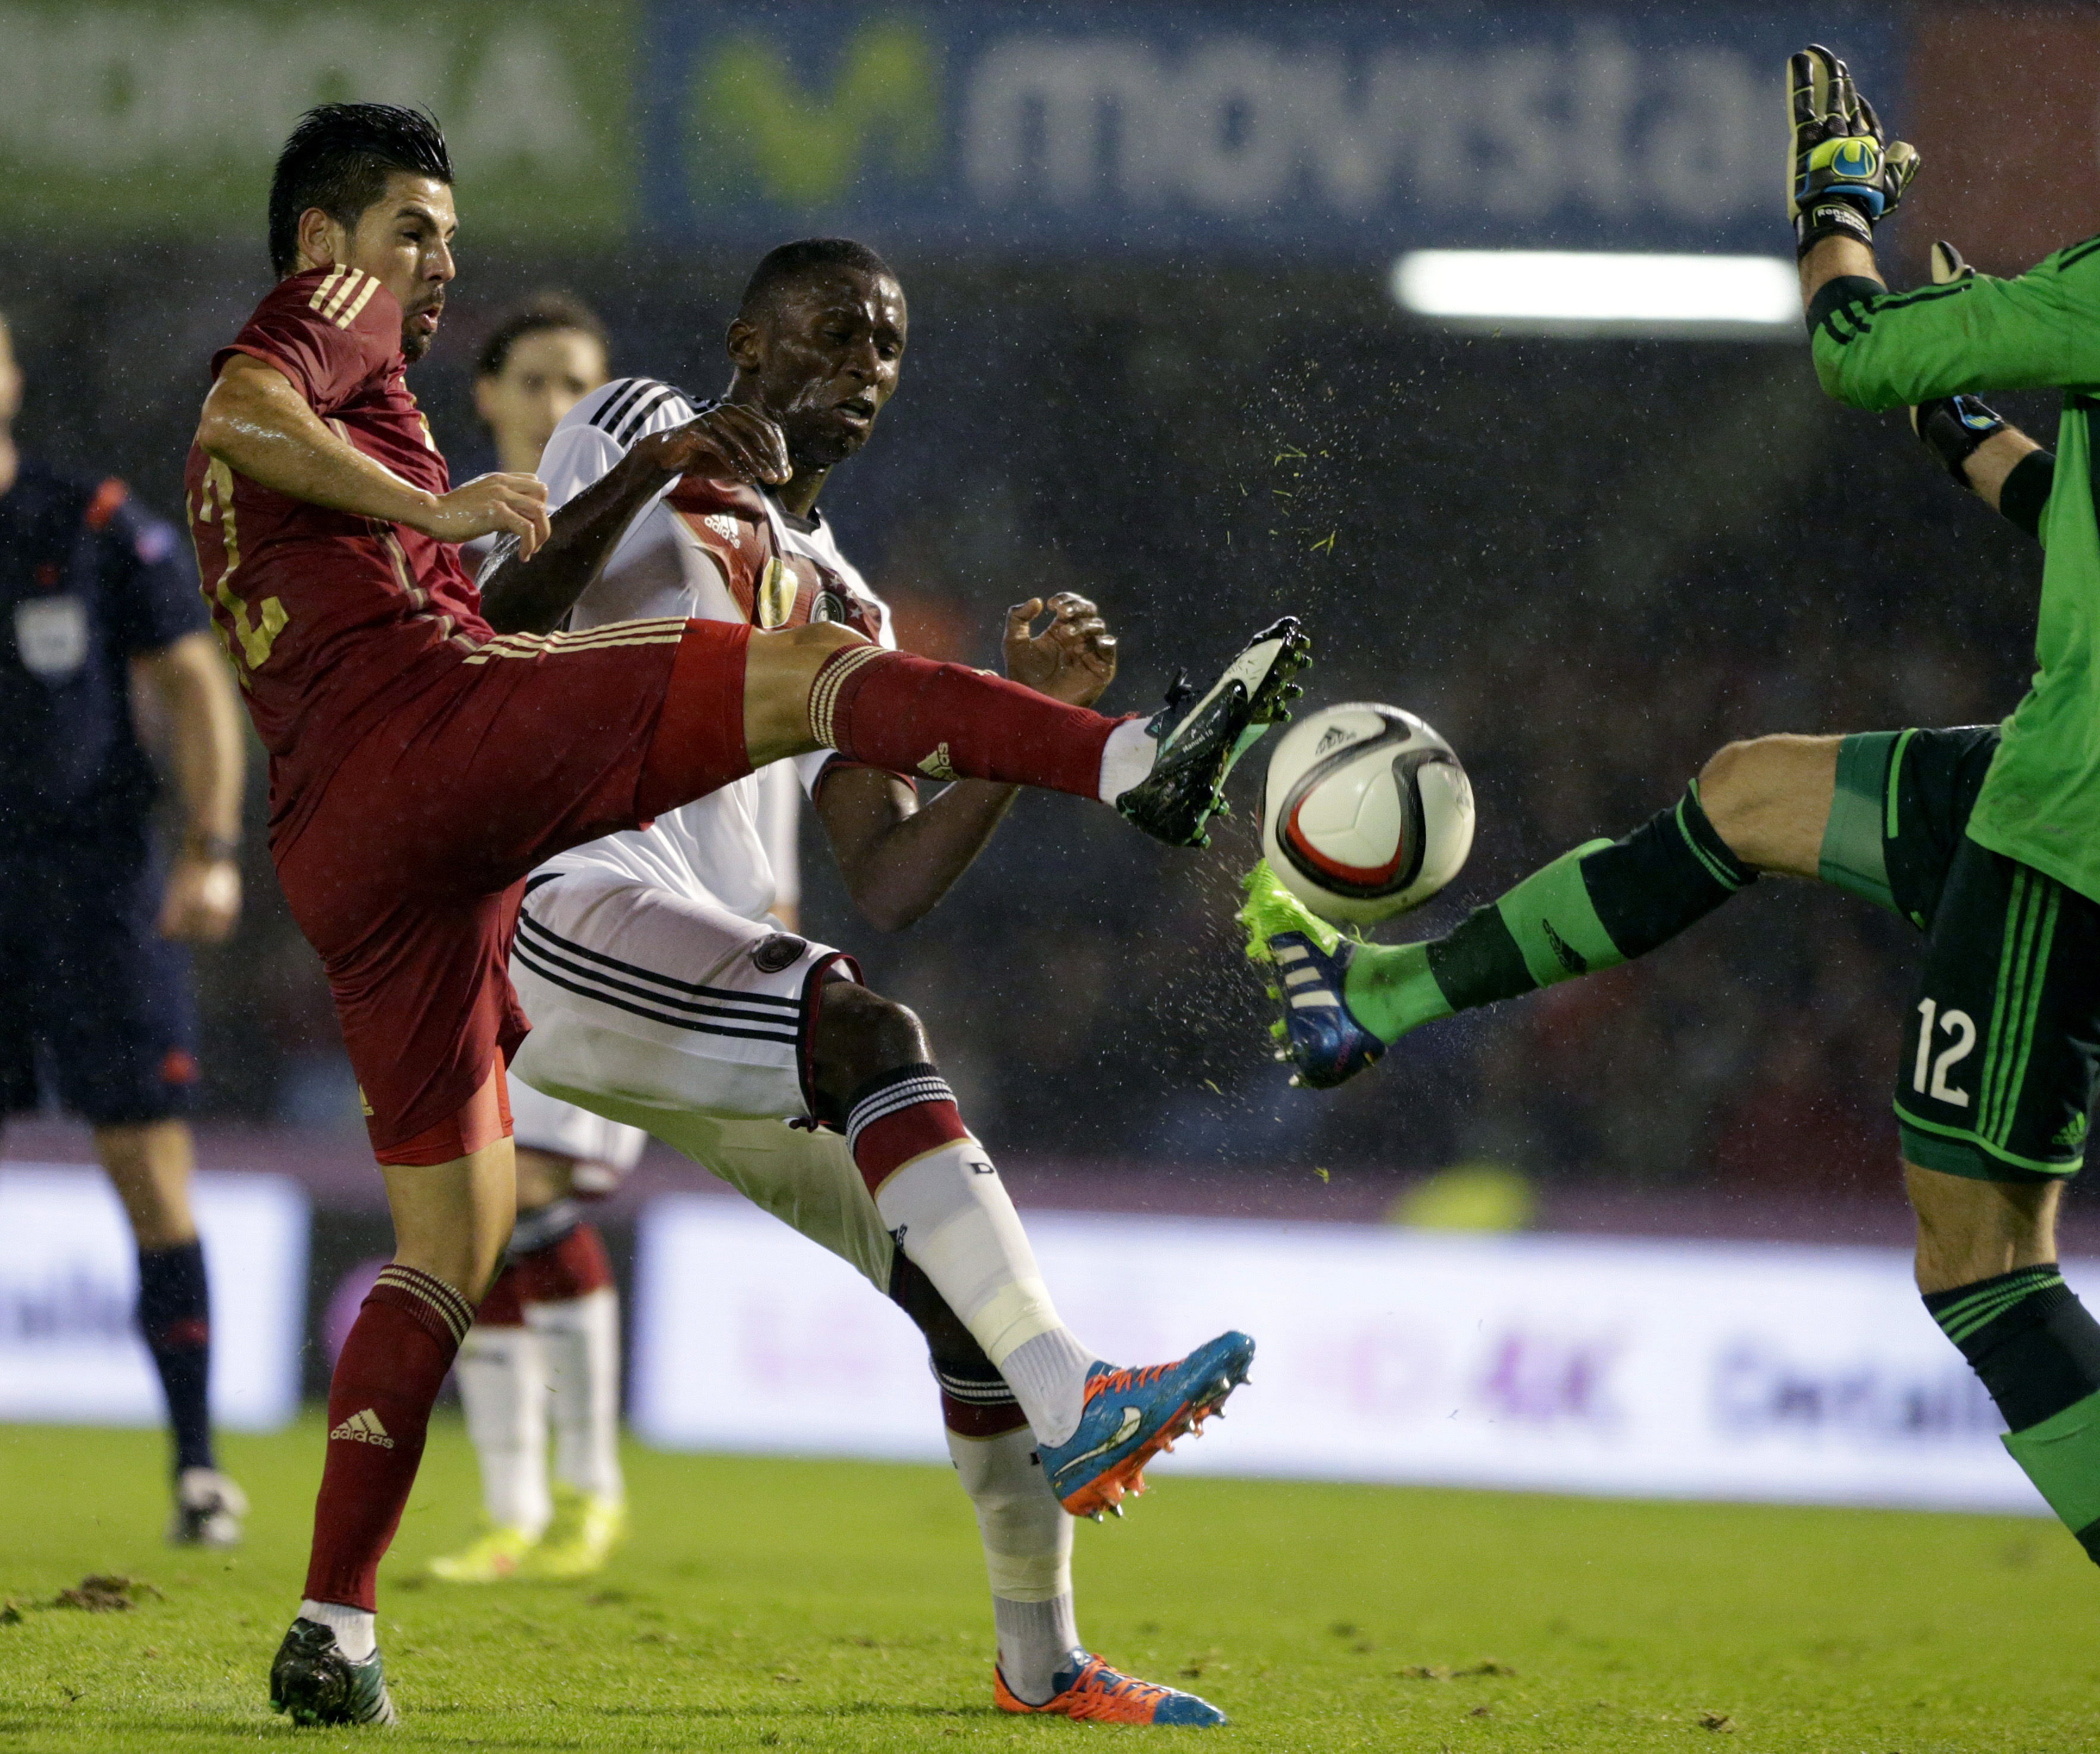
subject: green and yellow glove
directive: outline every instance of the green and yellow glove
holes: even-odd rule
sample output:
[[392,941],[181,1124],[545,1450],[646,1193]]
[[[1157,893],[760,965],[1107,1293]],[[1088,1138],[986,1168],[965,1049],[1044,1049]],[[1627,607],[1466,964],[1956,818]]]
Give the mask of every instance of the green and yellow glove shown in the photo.
[[1917,152],[1905,142],[1888,142],[1872,105],[1859,95],[1844,62],[1827,48],[1814,44],[1789,60],[1789,99],[1791,137],[1789,164],[1789,209],[1796,232],[1798,255],[1826,236],[1846,234],[1870,245],[1874,225],[1895,209],[1920,163]]

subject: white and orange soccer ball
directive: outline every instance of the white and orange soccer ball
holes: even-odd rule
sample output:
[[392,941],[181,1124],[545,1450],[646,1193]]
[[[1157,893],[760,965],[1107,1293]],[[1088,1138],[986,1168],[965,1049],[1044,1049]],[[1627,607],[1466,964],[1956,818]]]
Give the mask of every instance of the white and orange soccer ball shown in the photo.
[[1321,709],[1295,723],[1277,744],[1268,762],[1261,826],[1264,853],[1279,879],[1320,917],[1340,923],[1370,924],[1405,912],[1432,898],[1460,871],[1470,851],[1476,827],[1474,802],[1468,778],[1451,746],[1422,718],[1395,707],[1374,703],[1352,703]]

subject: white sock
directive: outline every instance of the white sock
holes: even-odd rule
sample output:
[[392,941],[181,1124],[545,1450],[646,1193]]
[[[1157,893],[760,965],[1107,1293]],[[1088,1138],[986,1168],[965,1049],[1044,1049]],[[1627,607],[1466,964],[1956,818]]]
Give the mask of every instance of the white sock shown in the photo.
[[338,1646],[351,1661],[360,1663],[369,1659],[376,1650],[376,1614],[347,1606],[305,1599],[300,1603],[299,1617],[329,1627],[334,1633]]
[[574,1300],[525,1304],[526,1321],[545,1348],[555,1444],[555,1477],[571,1487],[617,1502],[624,1501],[624,1482],[618,1456],[620,1348],[617,1292],[606,1286]]
[[1041,1704],[1052,1696],[1056,1673],[1067,1666],[1079,1642],[1074,1617],[1070,1568],[1074,1521],[1052,1495],[1035,1456],[1035,1435],[1026,1427],[991,1438],[972,1438],[949,1431],[946,1440],[961,1482],[977,1513],[993,1597],[999,1667],[1009,1688],[1026,1703]]
[[1000,1364],[1001,1372],[1041,1442],[1055,1444],[1066,1442],[1078,1425],[1083,1407],[1084,1382],[1096,1357],[1062,1327],[1035,1336],[1015,1348]]
[[1159,745],[1146,731],[1146,719],[1130,718],[1118,725],[1110,734],[1103,749],[1097,793],[1101,801],[1110,803],[1151,775]]
[[[889,1177],[876,1195],[878,1211],[911,1261],[924,1271],[1007,1380],[1031,1425],[1046,1443],[1062,1443],[1078,1425],[1086,1370],[1094,1358],[1063,1328],[1017,1212],[982,1145],[966,1138],[919,1156]],[[1008,1362],[1032,1342],[1048,1339],[1053,1343],[1034,1349],[1035,1365],[1017,1377]],[[856,1138],[864,1110],[876,1107],[890,1093],[885,1090],[857,1107],[848,1119],[849,1140]]]
[[455,1363],[468,1432],[479,1462],[486,1511],[492,1522],[538,1536],[552,1516],[545,1459],[547,1381],[540,1337],[527,1328],[474,1324],[463,1342]]

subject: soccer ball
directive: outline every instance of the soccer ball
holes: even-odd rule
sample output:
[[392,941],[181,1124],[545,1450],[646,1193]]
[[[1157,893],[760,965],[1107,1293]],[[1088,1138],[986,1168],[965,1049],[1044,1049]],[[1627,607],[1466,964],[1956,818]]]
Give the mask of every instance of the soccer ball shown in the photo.
[[1264,787],[1263,852],[1281,881],[1317,914],[1335,922],[1370,924],[1418,907],[1440,890],[1461,869],[1471,847],[1476,813],[1468,778],[1451,747],[1425,721],[1398,708],[1373,703],[1354,703],[1325,708],[1295,723],[1274,748]]

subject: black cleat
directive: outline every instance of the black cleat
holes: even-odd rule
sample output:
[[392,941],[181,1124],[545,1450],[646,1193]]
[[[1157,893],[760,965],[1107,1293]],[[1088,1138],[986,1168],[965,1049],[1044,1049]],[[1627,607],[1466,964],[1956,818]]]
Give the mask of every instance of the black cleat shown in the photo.
[[270,1677],[271,1703],[274,1711],[288,1714],[295,1725],[315,1726],[363,1724],[394,1725],[398,1718],[385,1682],[382,1660],[377,1650],[365,1661],[354,1663],[343,1654],[330,1627],[300,1617],[290,1627],[273,1661]]
[[1225,807],[1221,790],[1233,765],[1273,723],[1288,719],[1286,704],[1299,693],[1291,679],[1309,663],[1310,643],[1295,617],[1285,616],[1256,636],[1192,707],[1186,706],[1191,691],[1178,679],[1167,705],[1146,727],[1159,745],[1152,771],[1144,780],[1116,797],[1116,810],[1141,830],[1171,846],[1206,846],[1207,819]]

